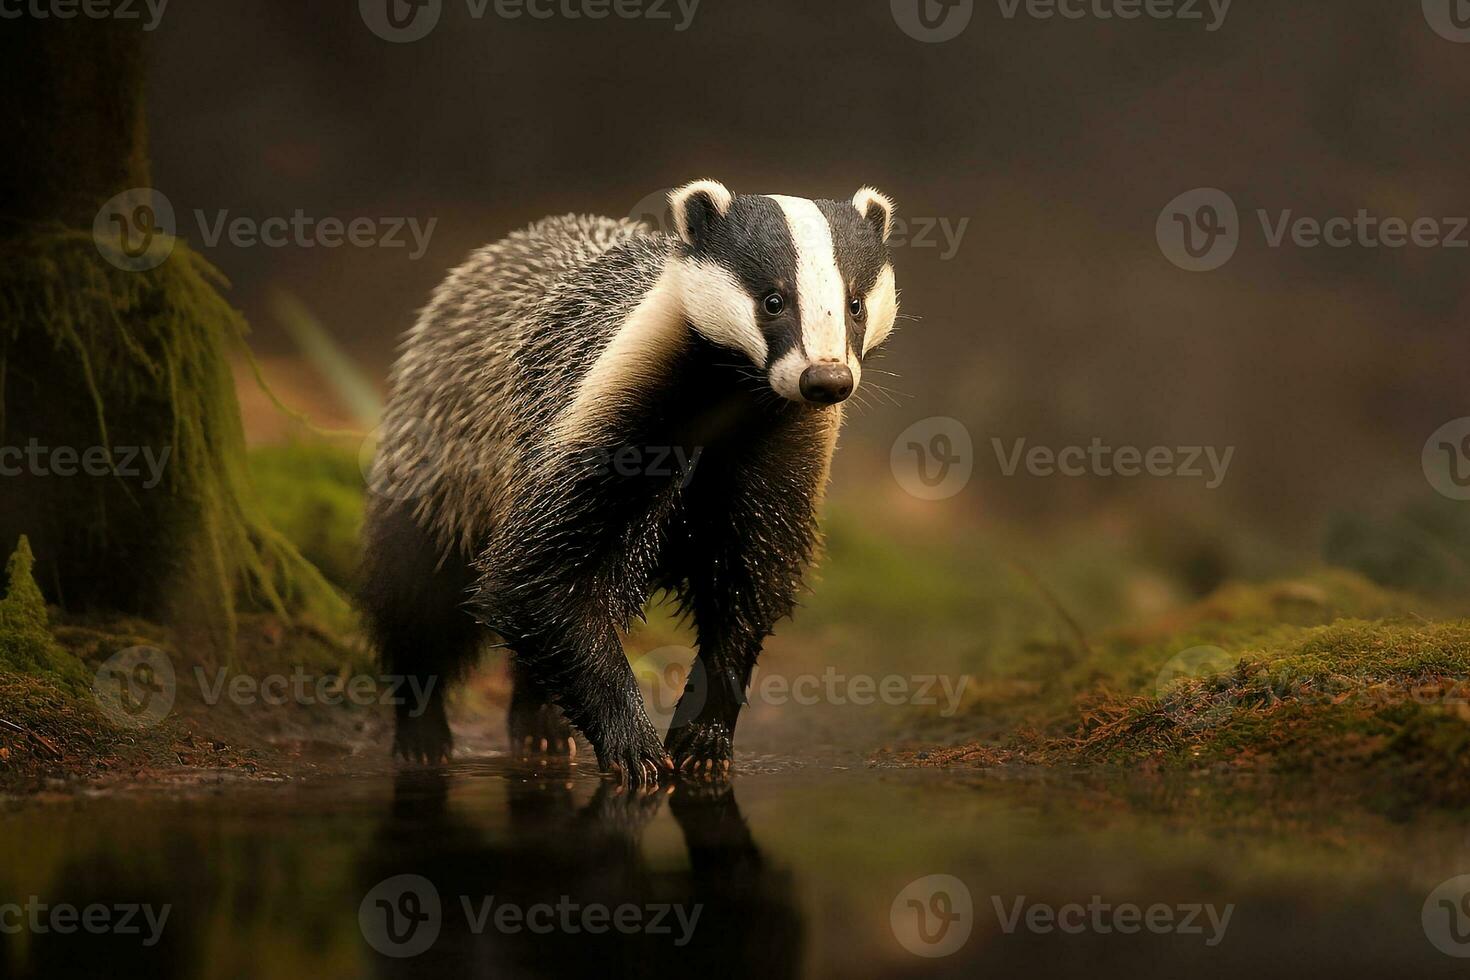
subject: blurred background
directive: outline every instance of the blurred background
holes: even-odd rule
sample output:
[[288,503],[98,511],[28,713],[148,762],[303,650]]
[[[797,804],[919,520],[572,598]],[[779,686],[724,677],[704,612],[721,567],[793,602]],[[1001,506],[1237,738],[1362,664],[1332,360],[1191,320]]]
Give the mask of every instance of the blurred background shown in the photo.
[[[1433,31],[1417,4],[1354,0],[1232,5],[1221,25],[1203,2],[1200,20],[1038,19],[994,3],[960,4],[969,26],[942,44],[914,39],[882,0],[836,5],[704,0],[689,19],[671,2],[666,20],[472,17],[465,3],[446,2],[432,32],[409,44],[376,37],[355,5],[272,2],[170,6],[154,34],[148,103],[155,186],[174,203],[181,235],[229,276],[273,385],[324,425],[346,420],[282,328],[275,291],[292,293],[370,378],[384,378],[398,337],[443,275],[472,249],[550,212],[647,213],[649,196],[695,176],[718,177],[735,190],[845,199],[867,182],[891,194],[910,226],[895,255],[907,315],[876,380],[891,391],[849,420],[834,494],[885,492],[900,509],[914,504],[885,473],[895,436],[931,415],[958,418],[974,439],[974,478],[964,493],[919,515],[941,521],[999,519],[1052,528],[1094,519],[1167,524],[1166,537],[1200,534],[1239,552],[1253,535],[1300,552],[1318,550],[1336,514],[1389,514],[1427,493],[1419,454],[1436,428],[1467,412],[1465,249],[1270,246],[1255,215],[1444,217],[1470,214],[1465,174],[1470,51]],[[992,444],[1087,445],[1096,436],[1111,445],[1236,447],[1227,479],[1215,490],[1196,479],[1004,477]],[[201,240],[196,208],[208,217],[411,218],[435,223],[421,258],[406,231],[407,247],[244,247]],[[1225,190],[1244,223],[1236,256],[1216,272],[1184,272],[1161,253],[1154,226],[1171,198],[1198,186]],[[243,391],[253,440],[279,439],[282,424]]]
[[[0,483],[0,559],[10,555],[0,633],[0,793],[84,793],[0,812],[0,895],[157,896],[180,906],[154,975],[436,975],[520,957],[521,946],[449,935],[431,960],[375,958],[360,909],[380,878],[417,869],[455,890],[689,896],[712,904],[694,959],[725,972],[973,976],[998,965],[1094,977],[1296,975],[1303,954],[1339,975],[1449,975],[1464,955],[1470,797],[1470,297],[1470,130],[1470,4],[1463,0],[1149,0],[1147,8],[1195,16],[1112,18],[1132,0],[615,1],[658,16],[575,18],[601,0],[556,0],[555,17],[501,16],[519,0],[169,3],[140,46],[125,24],[45,23],[36,0],[29,25],[0,20],[0,62],[22,65],[0,103],[14,147],[0,170],[0,447],[138,445],[175,451],[162,491],[32,472]],[[760,679],[850,678],[809,705],[756,692],[740,732],[741,813],[732,796],[683,786],[656,821],[662,798],[621,798],[582,754],[575,769],[522,767],[504,737],[505,655],[495,653],[451,705],[460,757],[448,773],[389,770],[390,711],[206,701],[198,670],[352,679],[378,670],[350,612],[374,419],[398,340],[446,273],[476,248],[548,214],[588,212],[660,221],[663,191],[700,176],[741,191],[844,199],[871,183],[899,204],[893,249],[905,318],[848,416],[825,517],[828,555],[801,610],[767,644]],[[1241,903],[1238,931],[1221,951],[1181,937],[1015,936],[990,923],[990,898],[1095,896]],[[900,900],[938,871],[971,883],[981,930],[960,956],[913,956]],[[145,184],[170,203],[182,248],[139,270],[104,248],[111,194]],[[672,711],[694,640],[665,604],[625,639],[650,710]],[[117,945],[0,935],[0,974],[47,976],[120,963]],[[105,713],[104,678],[130,695],[134,650],[154,650],[181,678],[160,720],[124,729]],[[1200,475],[1048,474],[1015,458],[1098,445],[1194,463]],[[1340,247],[1272,236],[1299,219],[1358,221],[1375,225]],[[1382,246],[1384,220],[1427,221],[1450,244]],[[247,350],[196,253],[222,272],[251,332]],[[325,246],[325,221],[367,224],[371,244]],[[899,702],[859,701],[856,681],[904,681]],[[147,151],[130,119],[146,53]],[[132,780],[177,786],[154,796],[89,792]],[[557,942],[567,957],[614,964],[606,946]],[[253,230],[275,223],[287,240],[263,244]],[[232,377],[250,451],[238,443]],[[921,700],[935,679],[954,701]]]

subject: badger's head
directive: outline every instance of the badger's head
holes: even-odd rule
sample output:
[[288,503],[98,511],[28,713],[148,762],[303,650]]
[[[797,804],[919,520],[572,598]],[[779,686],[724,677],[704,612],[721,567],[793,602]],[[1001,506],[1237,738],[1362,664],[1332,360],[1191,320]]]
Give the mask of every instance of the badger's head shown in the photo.
[[863,360],[890,334],[897,315],[897,291],[887,246],[894,208],[887,196],[865,187],[847,202],[775,196],[733,196],[721,183],[701,179],[671,192],[670,203],[680,242],[674,257],[685,315],[695,331],[715,344],[743,353],[765,376],[778,395],[795,402],[824,406],[850,398],[860,382]]

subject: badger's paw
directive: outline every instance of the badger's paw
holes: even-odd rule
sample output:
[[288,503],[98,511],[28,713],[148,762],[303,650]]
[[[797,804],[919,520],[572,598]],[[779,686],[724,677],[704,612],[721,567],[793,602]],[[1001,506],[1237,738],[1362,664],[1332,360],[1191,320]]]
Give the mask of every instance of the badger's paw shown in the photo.
[[733,735],[728,725],[718,721],[694,721],[670,730],[665,745],[673,760],[675,768],[679,775],[710,780],[728,779],[733,765]]
[[417,718],[406,715],[399,717],[396,725],[393,752],[394,756],[407,762],[428,765],[436,765],[448,762],[452,753],[453,739],[447,721],[442,712],[429,711]]
[[602,768],[616,779],[619,784],[631,788],[651,789],[658,787],[660,777],[673,771],[672,761],[654,734],[650,732],[644,737],[638,738],[623,746],[614,747],[599,756]]
[[508,727],[512,752],[524,758],[536,756],[575,757],[577,748],[572,727],[560,707],[550,703],[530,704],[513,704],[508,715]]

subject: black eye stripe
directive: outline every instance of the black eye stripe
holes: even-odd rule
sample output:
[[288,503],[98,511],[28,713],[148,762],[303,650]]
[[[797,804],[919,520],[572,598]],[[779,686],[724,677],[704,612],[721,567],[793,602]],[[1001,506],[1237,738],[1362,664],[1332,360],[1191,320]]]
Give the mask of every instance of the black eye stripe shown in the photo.
[[850,202],[819,200],[814,202],[826,218],[832,234],[834,257],[841,274],[852,286],[852,293],[864,296],[873,289],[887,260],[887,249],[874,233],[872,225],[865,221]]
[[707,235],[691,253],[692,257],[711,261],[728,269],[756,301],[758,309],[764,311],[764,300],[772,291],[782,291],[785,312],[796,313],[799,305],[794,291],[780,287],[795,281],[798,262],[795,245],[791,238],[784,214],[777,202],[761,196],[736,196],[724,220],[714,223]]

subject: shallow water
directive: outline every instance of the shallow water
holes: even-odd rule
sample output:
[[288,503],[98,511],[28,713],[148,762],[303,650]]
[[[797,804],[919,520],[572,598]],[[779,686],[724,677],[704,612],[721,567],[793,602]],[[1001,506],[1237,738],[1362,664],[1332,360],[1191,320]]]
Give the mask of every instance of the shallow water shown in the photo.
[[[13,976],[127,975],[227,977],[646,975],[675,970],[698,976],[1450,976],[1466,966],[1435,947],[1420,916],[1436,884],[1470,869],[1465,830],[1446,818],[1409,821],[1303,805],[1290,786],[1239,787],[1069,775],[1044,778],[869,768],[858,757],[818,751],[814,758],[746,757],[730,792],[685,787],[648,796],[622,794],[584,767],[540,770],[495,757],[429,770],[12,803],[0,816],[0,902],[46,907],[40,925],[0,933],[0,961]],[[146,915],[133,916],[139,934],[60,932],[54,910],[96,906],[170,908],[155,945]],[[1444,932],[1460,911],[1431,904],[1430,931]],[[1047,918],[1048,907],[1062,916],[1066,932]]]

